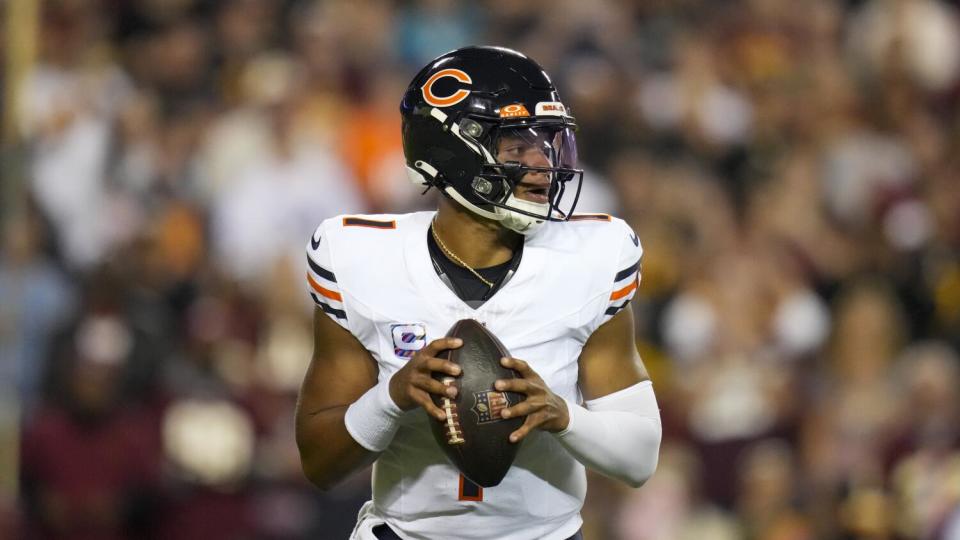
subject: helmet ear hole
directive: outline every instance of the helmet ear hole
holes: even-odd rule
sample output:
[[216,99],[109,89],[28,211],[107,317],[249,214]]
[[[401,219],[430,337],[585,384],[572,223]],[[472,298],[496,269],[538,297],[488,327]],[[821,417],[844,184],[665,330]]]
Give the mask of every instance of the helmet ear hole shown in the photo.
[[471,187],[476,195],[482,200],[486,201],[501,202],[511,191],[510,185],[507,180],[495,177],[476,176],[471,183]]
[[493,183],[482,177],[478,176],[473,179],[472,186],[473,190],[477,193],[487,198],[491,196],[494,189]]
[[473,138],[474,139],[479,139],[485,130],[480,123],[469,118],[465,118],[460,121],[460,128],[464,134]]

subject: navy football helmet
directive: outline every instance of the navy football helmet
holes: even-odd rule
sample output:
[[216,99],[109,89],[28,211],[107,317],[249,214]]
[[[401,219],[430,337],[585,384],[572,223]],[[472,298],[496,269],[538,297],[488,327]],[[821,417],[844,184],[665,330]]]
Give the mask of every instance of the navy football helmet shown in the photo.
[[567,220],[576,206],[582,184],[583,171],[576,168],[575,120],[561,101],[555,87],[548,76],[538,64],[521,53],[501,47],[466,47],[442,55],[431,62],[414,77],[401,102],[403,144],[409,178],[417,184],[437,188],[469,210],[522,234],[531,234],[546,222]]

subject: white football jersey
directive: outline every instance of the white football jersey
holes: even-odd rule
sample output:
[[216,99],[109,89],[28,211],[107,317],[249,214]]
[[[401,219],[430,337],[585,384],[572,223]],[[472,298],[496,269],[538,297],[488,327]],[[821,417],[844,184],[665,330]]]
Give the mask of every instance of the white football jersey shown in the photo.
[[[576,216],[569,222],[549,222],[535,235],[525,240],[521,261],[513,277],[478,309],[472,309],[445,285],[433,267],[426,237],[434,211],[401,215],[342,216],[324,221],[307,244],[309,292],[319,307],[336,322],[351,332],[378,362],[380,381],[388,379],[420,348],[445,334],[459,319],[472,318],[482,322],[507,348],[513,357],[527,361],[557,395],[578,400],[578,357],[589,336],[629,302],[637,288],[642,249],[636,235],[624,221],[605,215]],[[498,487],[480,488],[463,479],[434,440],[426,413],[418,408],[405,413],[392,444],[377,458],[372,471],[373,498],[360,515],[367,524],[385,522],[404,539],[496,539],[500,540],[567,539],[581,527],[580,511],[586,492],[585,469],[547,432],[535,431],[523,441],[512,467]]]

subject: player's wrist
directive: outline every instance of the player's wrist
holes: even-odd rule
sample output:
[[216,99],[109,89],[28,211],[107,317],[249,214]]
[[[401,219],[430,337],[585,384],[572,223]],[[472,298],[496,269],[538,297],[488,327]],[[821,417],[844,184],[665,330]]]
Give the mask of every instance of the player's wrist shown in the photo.
[[344,423],[348,432],[355,441],[367,450],[378,452],[383,451],[389,445],[399,425],[399,419],[404,411],[395,403],[390,394],[389,381],[381,381],[348,407],[344,417]]
[[547,430],[552,433],[560,433],[568,430],[570,422],[570,408],[565,399],[555,394],[551,397],[554,403],[553,407],[556,411],[554,419]]
[[561,398],[565,406],[567,412],[566,423],[562,429],[554,433],[557,437],[563,438],[572,432],[575,428],[576,421],[581,412],[586,412],[585,409],[573,401],[567,398]]
[[405,410],[401,407],[400,407],[393,395],[389,381],[385,381],[386,385],[382,382],[376,385],[377,392],[376,395],[379,407],[390,417],[398,418]]
[[389,400],[402,410],[408,410],[414,407],[415,403],[404,399],[403,385],[398,372],[393,374],[389,380],[387,386],[387,392]]
[[570,425],[570,409],[566,401],[561,399],[561,405],[563,413],[561,418],[562,420],[558,432],[560,432],[568,430]]

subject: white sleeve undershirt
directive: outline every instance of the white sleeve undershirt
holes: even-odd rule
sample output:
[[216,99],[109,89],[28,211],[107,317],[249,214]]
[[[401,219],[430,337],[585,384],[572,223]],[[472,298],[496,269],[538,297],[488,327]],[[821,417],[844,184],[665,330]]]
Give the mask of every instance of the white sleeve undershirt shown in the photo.
[[582,464],[607,476],[621,480],[633,487],[639,487],[652,475],[657,465],[662,432],[659,410],[651,381],[647,380],[605,396],[584,402],[585,408],[567,399],[570,420],[567,429],[556,434],[558,441]]

